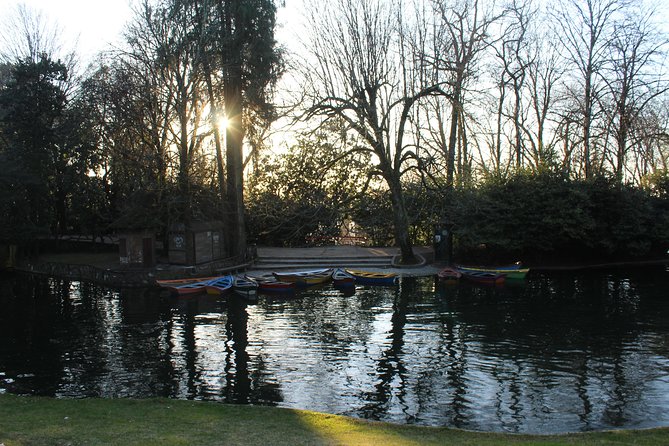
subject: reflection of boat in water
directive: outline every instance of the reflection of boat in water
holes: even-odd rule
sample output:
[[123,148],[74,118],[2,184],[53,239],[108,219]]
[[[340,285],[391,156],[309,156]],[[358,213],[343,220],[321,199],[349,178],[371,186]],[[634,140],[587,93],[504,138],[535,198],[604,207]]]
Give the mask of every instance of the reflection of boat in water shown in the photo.
[[503,284],[506,278],[505,274],[499,273],[490,272],[482,271],[478,271],[460,270],[462,277],[472,282],[486,284],[496,285]]
[[458,280],[462,277],[462,273],[456,269],[451,267],[445,267],[437,273],[438,279],[446,281],[453,281]]
[[321,269],[319,270],[293,272],[274,272],[273,275],[278,281],[295,283],[296,285],[303,286],[310,286],[324,283],[332,279],[333,269]]
[[394,273],[386,273],[365,271],[346,269],[346,272],[352,275],[355,279],[355,283],[363,285],[385,285],[385,286],[398,284],[398,275]]

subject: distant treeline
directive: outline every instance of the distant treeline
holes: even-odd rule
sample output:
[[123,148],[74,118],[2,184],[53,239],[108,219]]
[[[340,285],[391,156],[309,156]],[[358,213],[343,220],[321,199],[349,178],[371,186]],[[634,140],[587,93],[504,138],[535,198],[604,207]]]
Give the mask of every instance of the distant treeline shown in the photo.
[[[337,0],[305,3],[302,54],[290,56],[275,35],[277,9],[284,3],[273,0],[223,0],[215,2],[149,0],[140,4],[125,32],[125,43],[92,63],[85,74],[78,75],[70,58],[56,54],[57,43],[40,41],[44,28],[37,17],[21,13],[16,30],[6,30],[14,49],[0,48],[0,239],[25,244],[40,237],[70,234],[99,235],[127,229],[152,229],[164,241],[170,227],[185,227],[203,220],[225,222],[225,243],[231,256],[246,253],[246,236],[266,245],[298,245],[336,242],[344,225],[353,225],[371,244],[400,246],[403,263],[414,263],[413,244],[431,244],[435,224],[447,220],[453,224],[456,252],[461,258],[541,260],[644,257],[663,254],[667,247],[667,171],[669,164],[669,77],[666,70],[669,40],[652,8],[642,2],[603,0],[568,0],[500,2],[429,0]],[[298,123],[290,134],[278,122]]]
[[[665,257],[669,244],[669,175],[658,174],[641,187],[621,185],[613,178],[599,177],[591,180],[571,179],[562,174],[548,171],[536,173],[522,171],[506,177],[488,177],[476,186],[452,189],[430,188],[417,181],[406,186],[412,238],[419,244],[432,245],[435,226],[445,222],[453,225],[455,255],[460,261],[503,262],[521,259],[532,263],[553,264],[586,261],[607,261]],[[302,245],[317,240],[327,243],[333,243],[341,233],[342,222],[347,219],[354,222],[358,231],[373,245],[393,244],[392,209],[388,192],[380,189],[371,189],[345,203],[341,198],[327,197],[327,191],[302,184],[284,177],[279,178],[293,191],[292,195],[282,195],[278,189],[265,190],[254,197],[249,206],[252,237],[262,244]],[[276,211],[268,213],[270,207]]]

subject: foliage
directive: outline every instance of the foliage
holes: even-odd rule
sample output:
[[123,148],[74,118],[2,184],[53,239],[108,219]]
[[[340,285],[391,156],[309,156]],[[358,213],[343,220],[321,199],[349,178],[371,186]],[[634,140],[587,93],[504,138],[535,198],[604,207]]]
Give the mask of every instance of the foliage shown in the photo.
[[388,192],[379,188],[375,188],[367,191],[367,193],[357,199],[354,206],[351,210],[351,216],[355,222],[362,230],[366,235],[372,245],[380,246],[384,246],[393,244],[393,229],[391,214],[392,216],[392,209],[391,200]]
[[507,261],[520,258],[534,261],[615,258],[626,259],[657,254],[666,241],[662,227],[668,216],[666,202],[656,200],[637,188],[619,185],[613,179],[597,178],[590,181],[571,180],[560,174],[546,171],[536,174],[522,171],[506,179],[490,178],[476,189],[458,191],[457,196],[448,212],[456,223],[457,249],[462,257],[477,258],[481,261]]
[[[411,239],[417,244],[428,245],[432,244],[434,226],[445,218],[447,205],[452,199],[452,191],[447,188],[429,187],[418,179],[413,179],[404,183],[404,190],[409,218],[409,231]],[[388,192],[384,189],[376,188],[371,190],[357,201],[352,213],[355,221],[365,232],[373,244],[382,246],[394,244],[392,221],[389,216],[393,210]]]
[[661,199],[669,200],[669,170],[665,169],[659,169],[641,179],[641,188],[643,189],[652,196]]
[[38,61],[27,60],[21,61],[12,66],[11,76],[0,92],[0,130],[2,134],[2,144],[0,150],[5,166],[0,183],[2,190],[2,223],[18,240],[34,238],[38,233],[63,233],[71,229],[72,223],[70,213],[75,197],[80,196],[93,162],[84,115],[74,106],[69,103],[65,90],[68,73],[63,64],[42,55]]
[[[621,260],[662,255],[669,246],[669,200],[666,195],[658,196],[658,189],[644,190],[629,186],[621,186],[616,179],[599,177],[589,181],[571,179],[558,172],[543,170],[538,173],[522,170],[506,177],[490,176],[477,187],[454,189],[430,187],[417,179],[405,184],[412,238],[422,244],[431,245],[434,225],[449,219],[454,225],[456,256],[462,261],[494,263],[522,260],[535,263],[584,261]],[[273,213],[275,225],[283,230],[301,221],[303,235],[318,229],[325,233],[336,233],[337,226],[326,224],[345,214],[349,215],[375,245],[393,244],[390,197],[387,190],[370,188],[342,211],[327,189],[318,189],[320,195],[314,200],[315,177],[298,186],[284,177],[276,177],[270,188],[285,186],[299,192],[292,201],[269,196],[250,209],[252,221],[260,206],[274,205]],[[263,241],[269,243],[274,239],[283,240],[280,230],[267,236]],[[300,177],[308,171],[294,170]],[[306,239],[298,237],[301,244]]]
[[336,133],[327,128],[312,135],[302,135],[282,158],[265,159],[262,168],[255,171],[251,177],[247,206],[250,236],[262,244],[299,245],[310,243],[332,242],[340,233],[340,228],[353,199],[366,186],[368,158],[363,154],[353,158],[341,159],[345,145]]
[[[165,228],[171,220],[227,219],[230,241],[244,246],[244,192],[250,235],[262,243],[297,245],[334,240],[344,219],[350,216],[375,244],[397,243],[406,254],[414,242],[430,244],[433,225],[444,219],[454,221],[458,254],[487,260],[648,256],[665,252],[669,235],[669,176],[666,169],[667,76],[658,64],[666,53],[666,42],[651,19],[652,11],[642,15],[631,4],[589,0],[586,4],[604,6],[596,19],[607,19],[594,49],[571,39],[582,32],[578,1],[565,1],[547,17],[526,2],[505,5],[474,3],[420,2],[414,12],[399,2],[342,1],[312,5],[312,58],[305,62],[302,91],[307,117],[320,116],[326,124],[316,134],[304,133],[285,156],[260,158],[270,124],[278,115],[270,99],[286,65],[275,35],[277,2],[273,0],[149,1],[142,2],[126,34],[128,49],[106,65],[104,60],[75,90],[66,65],[37,50],[29,58],[0,66],[0,224],[3,238],[22,240],[68,232],[100,233],[113,224]],[[223,110],[233,111],[223,147],[214,123]],[[585,71],[577,62],[597,49],[598,64]],[[490,82],[474,82],[487,65],[496,77]],[[253,149],[254,173],[245,178],[247,164],[248,146]],[[470,168],[485,175],[476,184]],[[539,18],[552,25],[536,29]],[[554,29],[575,33],[552,36]]]

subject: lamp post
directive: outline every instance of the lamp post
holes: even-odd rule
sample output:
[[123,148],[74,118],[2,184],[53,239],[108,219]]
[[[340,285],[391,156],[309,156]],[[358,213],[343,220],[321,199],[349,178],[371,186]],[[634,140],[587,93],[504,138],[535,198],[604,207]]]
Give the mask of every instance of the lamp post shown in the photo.
[[449,265],[451,265],[453,261],[453,236],[452,232],[453,224],[448,218],[442,219],[442,221],[435,225],[433,242],[435,257],[435,261]]

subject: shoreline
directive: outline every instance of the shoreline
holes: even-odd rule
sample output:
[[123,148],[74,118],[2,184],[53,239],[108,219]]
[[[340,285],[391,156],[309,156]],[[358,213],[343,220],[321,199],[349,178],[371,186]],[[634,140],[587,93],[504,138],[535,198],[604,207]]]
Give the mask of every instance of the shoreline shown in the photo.
[[[217,262],[193,266],[180,266],[160,264],[150,268],[122,268],[117,262],[115,254],[105,253],[96,254],[76,252],[53,254],[43,254],[37,261],[15,267],[13,271],[24,273],[92,282],[112,287],[131,288],[152,286],[156,279],[174,279],[188,277],[205,277],[245,271],[262,272],[271,272],[279,269],[287,271],[307,270],[323,267],[343,267],[348,261],[352,264],[362,258],[388,258],[387,264],[364,267],[350,266],[351,268],[379,272],[392,272],[407,277],[422,277],[434,275],[447,264],[433,260],[433,252],[424,247],[417,255],[420,261],[415,265],[404,265],[398,264],[397,248],[370,248],[337,246],[332,247],[298,248],[259,248],[277,257],[289,259],[300,259],[308,256],[312,261],[322,259],[318,267],[304,265],[299,263],[283,265],[277,268],[271,268],[265,265],[258,259],[252,262],[232,264]],[[669,265],[669,258],[652,259],[548,265],[544,264],[534,265],[524,264],[532,272],[562,272],[620,268]]]
[[540,271],[574,271],[600,269],[628,267],[656,266],[663,265],[669,265],[669,258],[665,259],[633,260],[624,261],[597,263],[592,263],[568,265],[557,265],[535,266],[528,266],[531,270]]
[[28,444],[147,445],[246,445],[345,445],[354,444],[363,446],[424,445],[553,445],[652,445],[669,443],[669,427],[638,429],[608,429],[596,431],[549,434],[508,433],[476,431],[447,427],[420,426],[376,421],[298,409],[163,398],[132,399],[120,398],[91,398],[77,399],[0,394],[0,444],[11,446]]

